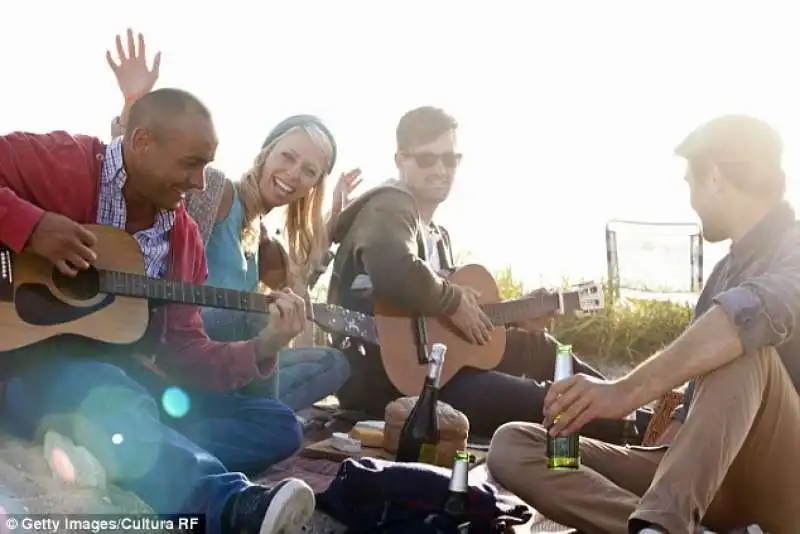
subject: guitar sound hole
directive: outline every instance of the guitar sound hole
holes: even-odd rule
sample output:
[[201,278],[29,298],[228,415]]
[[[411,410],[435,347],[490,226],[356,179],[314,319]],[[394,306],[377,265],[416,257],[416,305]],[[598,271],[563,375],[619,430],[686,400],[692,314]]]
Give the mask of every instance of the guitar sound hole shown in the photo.
[[64,295],[75,300],[82,301],[88,300],[96,296],[99,292],[99,274],[94,267],[91,267],[84,271],[79,271],[75,277],[70,277],[61,273],[58,269],[54,268],[52,277],[55,285]]

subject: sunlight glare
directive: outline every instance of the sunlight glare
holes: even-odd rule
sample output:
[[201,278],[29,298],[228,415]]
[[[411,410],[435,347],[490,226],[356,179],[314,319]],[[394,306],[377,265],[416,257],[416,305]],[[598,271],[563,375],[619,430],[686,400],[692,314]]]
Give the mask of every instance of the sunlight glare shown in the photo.
[[54,448],[51,453],[51,465],[55,475],[63,482],[66,484],[75,484],[77,477],[76,470],[68,456],[61,448]]
[[173,386],[166,389],[162,397],[162,404],[165,412],[172,417],[177,418],[183,417],[189,412],[191,403],[189,397],[182,389]]

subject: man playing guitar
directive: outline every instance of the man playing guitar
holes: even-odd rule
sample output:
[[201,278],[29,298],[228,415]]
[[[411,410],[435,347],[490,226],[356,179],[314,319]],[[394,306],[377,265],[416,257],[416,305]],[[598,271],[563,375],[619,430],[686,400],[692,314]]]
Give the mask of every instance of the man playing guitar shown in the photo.
[[[472,343],[482,345],[489,341],[493,324],[478,305],[478,297],[472,288],[451,283],[438,273],[452,271],[454,264],[449,233],[433,222],[435,211],[448,197],[461,156],[456,147],[457,122],[439,108],[421,107],[405,113],[398,124],[396,162],[400,177],[365,193],[343,212],[331,238],[340,244],[335,257],[328,302],[372,314],[373,296],[410,312],[427,316],[447,316],[456,328]],[[472,431],[481,436],[490,436],[498,426],[510,421],[541,421],[545,388],[543,380],[552,378],[556,341],[535,328],[530,331],[516,327],[507,329],[507,343],[502,362],[495,370],[461,369],[442,389],[440,399],[468,415]],[[351,340],[344,343],[352,369],[352,377],[337,394],[343,408],[362,411],[382,419],[385,405],[401,395],[388,378],[382,364],[378,346],[357,344]],[[603,421],[586,429],[591,435],[610,441],[619,441],[622,427],[617,422]],[[599,377],[600,373],[575,358],[575,371]],[[409,347],[410,358],[414,355],[413,347]]]
[[[290,291],[280,291],[269,310],[273,318],[256,339],[233,343],[214,342],[205,334],[197,305],[154,306],[145,337],[133,345],[105,345],[90,339],[54,337],[38,345],[2,353],[2,417],[22,438],[43,438],[51,466],[65,471],[69,482],[105,487],[105,480],[137,495],[158,514],[204,514],[207,532],[299,533],[315,509],[312,489],[298,479],[286,479],[271,488],[251,483],[243,473],[257,473],[297,451],[303,438],[292,410],[273,399],[244,397],[233,391],[274,371],[276,353],[303,329],[306,309],[302,299]],[[196,97],[178,89],[163,89],[146,94],[132,106],[126,135],[106,145],[97,139],[59,131],[40,135],[18,132],[0,137],[0,260],[27,251],[52,264],[62,277],[73,278],[95,266],[99,238],[86,227],[96,225],[129,233],[139,247],[147,276],[155,281],[170,280],[199,285],[207,278],[205,256],[198,228],[182,207],[185,193],[204,188],[203,170],[214,158],[218,140],[210,113]],[[1,304],[8,310],[12,277],[7,263],[0,281]],[[52,461],[55,452],[67,458],[67,470],[63,460]],[[12,337],[9,325],[4,326],[4,338]]]

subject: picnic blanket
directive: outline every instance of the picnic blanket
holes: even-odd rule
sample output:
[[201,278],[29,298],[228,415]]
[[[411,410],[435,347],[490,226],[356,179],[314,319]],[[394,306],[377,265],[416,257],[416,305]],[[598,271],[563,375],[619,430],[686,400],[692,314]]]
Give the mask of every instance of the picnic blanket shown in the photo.
[[[288,476],[299,478],[309,484],[316,493],[322,492],[330,485],[339,469],[340,462],[323,459],[315,459],[304,457],[298,454],[274,466],[258,477],[258,481],[267,484],[274,483]],[[319,420],[333,422],[327,426],[315,424],[308,425],[305,434],[307,444],[327,439],[334,432],[347,432],[360,417],[342,418],[332,418],[331,410],[315,408],[303,410],[299,413],[306,421]],[[513,528],[517,534],[570,534],[574,530],[553,522],[534,510],[532,519],[524,525]],[[317,512],[305,534],[337,534],[347,529],[322,512]],[[479,484],[485,481],[495,486],[500,494],[511,494],[492,480],[484,463],[470,470],[469,482]]]
[[[309,484],[316,493],[322,492],[330,485],[339,469],[340,463],[322,459],[312,459],[300,456],[294,456],[272,467],[258,478],[259,482],[267,484],[275,483],[286,477],[294,477],[299,478]],[[515,527],[514,531],[519,534],[537,533],[548,534],[570,534],[572,530],[547,519],[534,510],[532,519],[523,526]],[[318,511],[307,530],[305,534],[337,534],[346,530],[344,526],[323,513]],[[470,470],[470,483],[478,483],[487,482],[496,486],[500,494],[509,494],[506,490],[494,483],[489,476],[485,464]]]

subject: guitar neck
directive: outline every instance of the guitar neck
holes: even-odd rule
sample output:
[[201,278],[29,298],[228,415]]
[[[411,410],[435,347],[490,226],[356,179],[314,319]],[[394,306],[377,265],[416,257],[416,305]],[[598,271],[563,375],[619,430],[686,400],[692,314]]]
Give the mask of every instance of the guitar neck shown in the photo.
[[[273,295],[219,288],[176,281],[155,279],[146,276],[115,271],[98,270],[98,282],[97,291],[101,293],[152,300],[174,304],[184,304],[259,313],[268,313],[269,306],[275,299]],[[373,318],[362,313],[323,303],[309,303],[306,307],[306,317],[327,332],[337,334],[343,334],[377,345],[378,339]]]
[[[481,308],[492,321],[494,325],[499,326],[515,323],[542,316],[558,311],[560,307],[559,294],[542,294],[515,300],[496,303],[482,304]],[[578,293],[563,293],[564,312],[570,312],[576,310],[579,304]]]
[[185,304],[261,313],[266,313],[271,300],[266,295],[241,291],[187,283],[178,281],[154,279],[146,276],[115,271],[98,271],[99,291],[115,295],[155,300],[177,304]]

